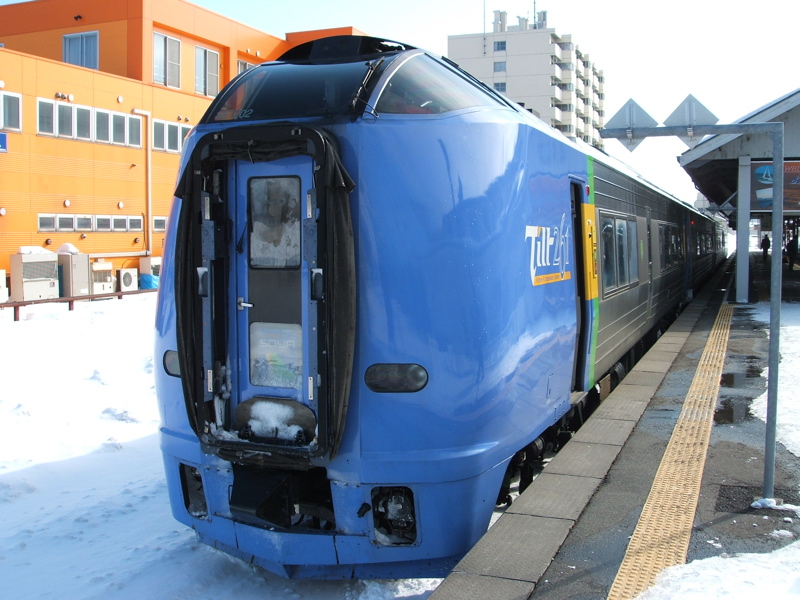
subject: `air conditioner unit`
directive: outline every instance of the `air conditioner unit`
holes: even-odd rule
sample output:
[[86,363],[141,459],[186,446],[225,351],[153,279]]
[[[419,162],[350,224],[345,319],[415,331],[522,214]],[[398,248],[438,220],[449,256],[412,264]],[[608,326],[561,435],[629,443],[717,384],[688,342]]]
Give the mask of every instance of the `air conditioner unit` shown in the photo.
[[91,294],[99,294],[110,293],[114,291],[114,286],[112,272],[112,263],[108,262],[94,262],[90,264],[91,278]]
[[6,303],[9,299],[9,295],[8,288],[6,282],[6,270],[0,270],[0,303]]
[[118,291],[123,292],[138,290],[138,269],[134,268],[125,268],[117,270],[117,279]]
[[90,281],[89,257],[85,254],[59,254],[58,259],[60,270],[62,296],[70,297],[74,297],[86,295],[90,293]]
[[10,255],[11,275],[11,291],[10,296],[12,301],[27,301],[59,297],[58,265],[57,254],[52,252],[44,253],[16,254]]
[[160,276],[160,272],[162,259],[161,257],[148,256],[140,258],[139,265],[141,273],[156,276]]

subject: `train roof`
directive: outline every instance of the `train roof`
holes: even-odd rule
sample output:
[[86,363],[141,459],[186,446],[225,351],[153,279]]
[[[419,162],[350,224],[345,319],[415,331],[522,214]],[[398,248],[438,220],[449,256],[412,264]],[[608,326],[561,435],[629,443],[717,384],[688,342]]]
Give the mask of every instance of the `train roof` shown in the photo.
[[[437,100],[442,112],[459,108],[486,106],[496,108],[504,107],[516,112],[521,119],[557,143],[565,144],[699,214],[692,205],[668,193],[646,179],[629,165],[580,140],[572,140],[529,111],[489,87],[448,59],[401,42],[366,36],[333,36],[308,42],[291,49],[277,59],[255,67],[238,76],[218,95],[200,123],[251,120],[287,120],[307,118],[353,116],[371,111],[374,116],[391,112],[424,113],[425,106],[397,108],[390,104],[390,93],[383,93],[393,85],[400,87],[397,75],[393,73],[389,83],[378,84],[385,70],[392,69],[410,81],[409,89],[417,84],[439,92]],[[410,58],[425,55],[440,66],[436,67],[426,63],[424,67]],[[366,103],[376,90],[378,99],[374,107]]]

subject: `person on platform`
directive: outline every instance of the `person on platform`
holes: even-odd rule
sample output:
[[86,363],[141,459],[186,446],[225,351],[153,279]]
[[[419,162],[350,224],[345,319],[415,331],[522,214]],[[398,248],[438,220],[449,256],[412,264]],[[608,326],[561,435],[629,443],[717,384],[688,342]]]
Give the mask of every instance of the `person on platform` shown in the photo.
[[763,260],[767,261],[770,246],[770,242],[769,237],[765,234],[761,242],[760,246],[762,250],[763,254]]
[[798,240],[796,235],[793,235],[792,239],[788,242],[786,246],[786,250],[788,261],[788,270],[791,272],[793,269],[796,260],[798,249]]

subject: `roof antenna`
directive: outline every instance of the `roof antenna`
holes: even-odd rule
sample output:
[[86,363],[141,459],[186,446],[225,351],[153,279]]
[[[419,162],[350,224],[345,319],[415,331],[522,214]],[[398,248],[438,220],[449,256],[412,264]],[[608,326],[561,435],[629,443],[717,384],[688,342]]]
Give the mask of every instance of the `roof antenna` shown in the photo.
[[486,0],[484,0],[483,3],[483,54],[486,55]]

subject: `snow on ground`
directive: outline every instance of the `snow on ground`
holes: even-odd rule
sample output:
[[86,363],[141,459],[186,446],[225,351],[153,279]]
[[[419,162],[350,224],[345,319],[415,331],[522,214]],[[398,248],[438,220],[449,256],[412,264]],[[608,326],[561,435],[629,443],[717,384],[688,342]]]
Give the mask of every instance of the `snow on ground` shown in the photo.
[[20,322],[14,322],[12,309],[0,310],[0,363],[3,372],[0,393],[0,593],[4,598],[91,600],[223,599],[374,600],[427,598],[440,579],[385,581],[316,582],[290,581],[268,574],[197,542],[192,531],[174,520],[170,512],[157,433],[159,419],[153,384],[153,357],[155,294],[144,294],[121,299],[77,303],[70,313],[66,304],[45,304],[22,308]]
[[[14,322],[11,309],[0,310],[0,363],[3,367],[0,394],[0,587],[7,598],[114,600],[169,599],[214,600],[233,597],[240,599],[353,600],[426,599],[441,581],[436,579],[335,582],[288,581],[263,572],[197,542],[191,531],[171,518],[157,437],[158,415],[152,379],[155,294],[76,304],[73,312],[64,303],[23,307],[21,322]],[[770,554],[712,558],[668,569],[642,597],[647,600],[707,598],[786,598],[800,596],[800,541]],[[782,353],[778,437],[794,454],[800,452],[800,406],[794,406],[791,396],[800,364],[800,355],[786,350]],[[783,304],[781,348],[795,349],[800,343],[800,305]],[[757,318],[768,323],[769,305],[757,305]],[[755,414],[763,414],[766,395],[752,403]]]

